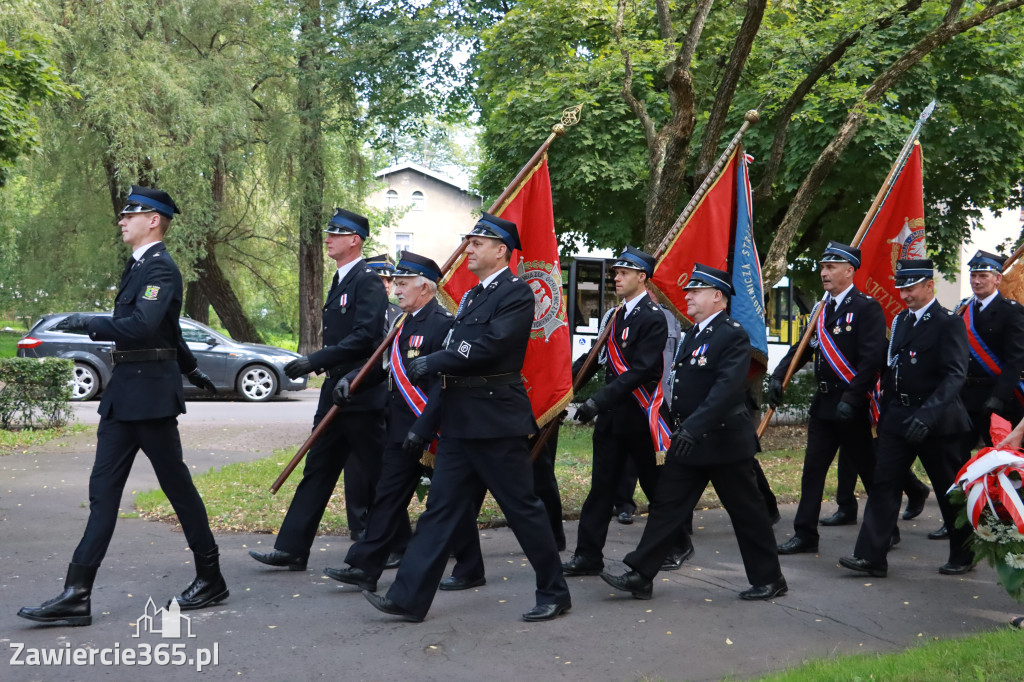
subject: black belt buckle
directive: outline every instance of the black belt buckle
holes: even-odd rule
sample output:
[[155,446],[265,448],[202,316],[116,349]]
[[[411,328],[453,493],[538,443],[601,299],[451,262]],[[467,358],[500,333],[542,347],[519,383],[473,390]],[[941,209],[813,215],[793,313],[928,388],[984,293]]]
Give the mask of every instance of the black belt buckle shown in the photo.
[[900,403],[904,406],[910,407],[913,403],[913,396],[908,394],[900,393],[898,395]]
[[818,388],[819,392],[823,394],[829,394],[831,387],[827,382],[819,382]]

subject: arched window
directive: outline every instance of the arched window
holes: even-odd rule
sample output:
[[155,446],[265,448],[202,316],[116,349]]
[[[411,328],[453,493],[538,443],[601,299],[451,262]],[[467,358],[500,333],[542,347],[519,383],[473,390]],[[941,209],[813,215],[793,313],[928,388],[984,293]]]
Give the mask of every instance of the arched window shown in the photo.
[[420,191],[414,191],[412,194],[412,200],[413,210],[420,211],[425,210],[425,198],[424,194]]
[[386,204],[388,208],[393,208],[399,206],[399,197],[398,192],[390,188],[386,193]]

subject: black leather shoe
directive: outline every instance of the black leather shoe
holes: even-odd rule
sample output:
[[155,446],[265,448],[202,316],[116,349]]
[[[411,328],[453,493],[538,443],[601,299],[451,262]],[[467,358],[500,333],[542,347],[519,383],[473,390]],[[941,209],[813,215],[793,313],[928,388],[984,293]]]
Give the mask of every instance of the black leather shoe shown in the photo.
[[673,552],[667,556],[660,567],[659,571],[674,571],[679,569],[683,563],[694,556],[695,552],[692,543],[686,550],[679,552]]
[[377,580],[361,569],[354,567],[347,566],[343,568],[324,568],[324,574],[333,579],[343,583],[355,586],[363,590],[371,592],[376,592],[377,588]]
[[857,523],[857,519],[856,514],[851,514],[837,509],[832,515],[819,519],[819,524],[823,526],[834,526],[853,525]]
[[612,575],[606,572],[601,572],[600,577],[608,584],[619,591],[629,591],[634,598],[642,600],[651,600],[653,592],[653,582],[644,577],[636,571],[631,570],[619,576]]
[[537,605],[521,616],[523,620],[529,622],[534,622],[552,620],[563,613],[567,612],[571,607],[571,603],[555,603],[549,604]]
[[569,561],[562,563],[562,570],[564,575],[569,576],[594,576],[600,574],[604,567],[603,561],[593,561],[576,554],[575,553]]
[[387,614],[397,616],[408,622],[418,623],[423,621],[423,617],[416,616],[396,604],[387,597],[363,590],[362,594],[370,604],[380,611]]
[[277,550],[265,553],[250,550],[249,555],[256,560],[267,565],[278,567],[286,567],[291,571],[306,571],[308,557],[295,555],[290,553]]
[[393,569],[399,567],[405,553],[393,552],[389,553],[389,554],[384,567],[386,569]]
[[63,592],[56,597],[48,600],[37,607],[23,607],[18,611],[17,616],[36,622],[52,625],[85,626],[91,625],[91,592],[98,567],[71,563],[68,568]]
[[930,492],[929,488],[924,488],[921,495],[915,494],[912,496],[908,495],[908,499],[906,507],[902,515],[902,520],[910,520],[915,518],[923,512],[925,502]]
[[855,556],[846,556],[839,559],[840,565],[851,570],[867,574],[874,577],[887,577],[887,567],[875,565],[868,561]]
[[802,553],[817,553],[819,547],[818,542],[809,541],[795,535],[784,543],[778,546],[777,550],[779,555],[788,555]]
[[938,569],[939,573],[945,575],[963,575],[974,569],[974,564],[970,564],[960,565],[947,562]]
[[617,515],[616,519],[618,523],[625,525],[631,525],[634,520],[634,513],[629,511],[623,511]]
[[781,575],[778,579],[766,585],[753,586],[745,591],[740,592],[739,597],[745,600],[768,600],[786,594],[788,590],[788,586],[784,578]]
[[455,576],[450,576],[440,582],[438,589],[444,591],[458,591],[465,590],[485,585],[486,581],[485,577],[473,579],[460,578]]
[[[216,604],[229,596],[229,591],[219,567],[219,551],[216,546],[211,550],[204,553],[193,552],[196,570],[196,578],[182,593],[171,599],[177,601],[181,611],[195,610]],[[166,606],[170,607],[170,600]]]
[[948,538],[948,528],[944,525],[938,529],[927,534],[927,538],[931,540],[942,540]]

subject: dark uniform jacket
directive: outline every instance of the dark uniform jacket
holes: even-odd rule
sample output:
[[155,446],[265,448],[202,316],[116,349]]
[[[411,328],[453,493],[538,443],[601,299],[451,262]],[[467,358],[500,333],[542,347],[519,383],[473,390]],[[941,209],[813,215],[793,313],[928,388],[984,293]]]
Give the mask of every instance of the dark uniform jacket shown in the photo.
[[[835,410],[840,401],[844,401],[859,409],[867,409],[868,393],[875,388],[879,371],[885,366],[887,341],[885,316],[879,303],[854,287],[845,297],[834,313],[826,317],[825,326],[842,354],[856,373],[849,385],[838,375],[823,355],[816,330],[812,332],[812,341],[796,363],[797,370],[814,356],[815,377],[818,387],[810,408],[810,416],[823,419],[835,419]],[[798,349],[794,344],[773,372],[773,377],[782,381]]]
[[881,412],[878,428],[880,432],[903,434],[906,429],[905,420],[914,415],[930,428],[930,435],[957,434],[969,430],[969,420],[959,393],[965,382],[969,351],[965,326],[960,318],[941,306],[936,299],[915,326],[910,311],[901,312],[896,319],[890,350],[889,366],[883,374]]
[[688,464],[704,465],[719,464],[752,458],[759,449],[755,428],[750,416],[746,385],[751,357],[749,336],[742,326],[723,311],[713,318],[702,332],[694,334],[696,326],[685,334],[675,359],[671,411],[675,424],[697,438],[697,445],[684,461]]
[[[362,367],[383,340],[386,333],[385,320],[388,301],[384,286],[376,272],[360,260],[351,268],[342,281],[329,292],[322,314],[322,333],[324,348],[307,356],[314,369],[328,373],[329,378],[336,379]],[[384,408],[387,390],[383,383],[377,385],[353,392],[351,401],[339,409],[354,412]],[[326,382],[328,404],[334,382]]]
[[606,362],[605,375],[605,386],[594,395],[593,399],[601,410],[595,425],[596,431],[609,431],[616,434],[631,433],[650,433],[647,416],[631,393],[640,385],[651,395],[662,378],[668,328],[664,312],[646,294],[626,317],[624,305],[615,314],[614,343],[621,351],[629,370],[617,376],[612,369],[610,357]]
[[[1016,301],[1008,299],[997,293],[995,298],[981,311],[974,314],[974,327],[984,343],[1002,365],[1002,374],[993,378],[971,353],[969,360],[966,383],[960,394],[968,411],[982,411],[985,401],[990,397],[1000,398],[1008,407],[1015,401],[1014,390],[1024,366],[1024,308]],[[964,306],[973,304],[973,298],[962,302]]]
[[[400,354],[404,366],[414,357],[429,355],[443,349],[443,343],[454,319],[453,315],[432,298],[415,316],[406,316],[398,337]],[[390,371],[380,362],[365,378],[366,388],[389,378],[388,418],[389,443],[402,443],[417,419],[400,391],[397,383],[393,378],[389,379]],[[429,397],[440,383],[440,379],[434,374],[421,379],[417,385]],[[414,348],[409,345],[412,336],[423,337],[420,345]],[[351,381],[359,370],[354,370],[347,376]],[[384,358],[390,358],[390,347]],[[424,432],[423,436],[428,437],[429,433]]]
[[110,381],[103,394],[98,411],[102,416],[128,421],[173,417],[186,411],[181,374],[191,372],[196,366],[196,360],[182,338],[179,321],[183,290],[180,272],[161,241],[149,248],[137,264],[131,258],[124,271],[111,318],[95,317],[89,321],[89,336],[96,341],[114,341],[117,351],[139,351],[159,349],[176,349],[177,359],[116,363]]
[[[461,377],[488,376],[521,373],[534,319],[534,294],[526,283],[505,269],[482,291],[472,296],[472,305],[465,305],[455,318],[451,337],[445,349],[431,355],[430,370]],[[452,386],[442,378],[442,383],[430,394],[427,410],[416,425],[416,434],[426,437],[438,429],[443,437],[472,439],[528,436],[538,432],[525,388],[521,380],[506,384],[474,387]]]

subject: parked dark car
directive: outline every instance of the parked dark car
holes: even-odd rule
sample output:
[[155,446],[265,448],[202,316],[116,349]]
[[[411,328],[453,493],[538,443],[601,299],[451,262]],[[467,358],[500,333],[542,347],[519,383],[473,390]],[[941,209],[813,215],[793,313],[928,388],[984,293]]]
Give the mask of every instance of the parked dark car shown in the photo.
[[[307,378],[289,379],[284,373],[283,366],[300,355],[294,352],[271,346],[236,342],[206,326],[188,318],[180,318],[182,336],[197,359],[200,369],[208,375],[219,390],[237,393],[245,401],[264,402],[283,390],[304,390],[307,385]],[[114,343],[93,341],[87,335],[63,330],[64,321],[72,313],[59,313],[43,316],[18,343],[17,356],[22,357],[59,357],[72,359],[75,363],[72,390],[73,400],[82,401],[96,397],[110,381],[112,366],[110,351],[114,350]],[[197,391],[183,378],[183,384],[188,392]],[[92,314],[109,316],[109,312]]]

